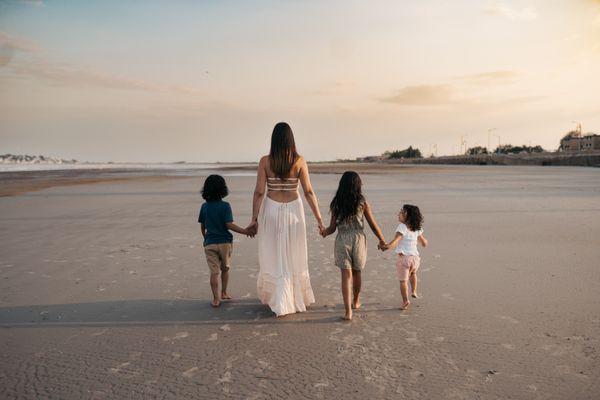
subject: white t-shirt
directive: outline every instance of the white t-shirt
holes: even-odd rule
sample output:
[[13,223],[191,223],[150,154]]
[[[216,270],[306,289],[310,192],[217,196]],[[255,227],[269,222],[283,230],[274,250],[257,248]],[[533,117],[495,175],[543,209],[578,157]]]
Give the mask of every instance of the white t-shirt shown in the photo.
[[419,236],[423,233],[422,229],[418,231],[411,231],[404,223],[400,223],[395,231],[402,234],[402,239],[398,243],[396,247],[395,252],[399,254],[409,255],[413,255],[418,256],[419,254],[417,247],[417,240]]

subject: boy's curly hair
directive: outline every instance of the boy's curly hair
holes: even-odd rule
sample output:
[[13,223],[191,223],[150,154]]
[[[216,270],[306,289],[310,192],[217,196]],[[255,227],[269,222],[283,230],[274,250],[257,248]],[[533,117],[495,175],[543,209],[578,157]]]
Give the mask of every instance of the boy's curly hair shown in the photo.
[[402,208],[406,215],[406,224],[410,230],[414,232],[421,230],[424,219],[418,207],[410,204],[405,204]]
[[203,187],[201,191],[203,197],[207,201],[216,201],[220,200],[228,195],[228,189],[225,181],[223,177],[219,175],[211,175],[206,178]]

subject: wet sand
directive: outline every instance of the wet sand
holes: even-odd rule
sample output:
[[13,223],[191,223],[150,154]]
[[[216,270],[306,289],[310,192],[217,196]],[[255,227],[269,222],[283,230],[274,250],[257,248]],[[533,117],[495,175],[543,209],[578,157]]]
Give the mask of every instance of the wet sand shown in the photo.
[[[400,298],[392,254],[377,252],[375,236],[369,234],[369,260],[363,276],[363,306],[351,324],[338,320],[343,313],[337,268],[333,264],[333,237],[322,240],[309,213],[309,265],[317,303],[307,312],[277,319],[256,300],[257,241],[236,235],[230,289],[235,300],[215,310],[209,304],[208,269],[203,255],[197,218],[202,177],[147,179],[53,187],[0,199],[0,353],[0,398],[118,399],[123,398],[231,398],[235,399],[324,398],[594,399],[600,397],[600,268],[600,170],[584,168],[508,167],[437,167],[364,174],[365,192],[387,237],[391,237],[396,224],[395,214],[403,202],[418,204],[423,210],[430,247],[423,250],[419,289],[423,296],[404,312],[399,312]],[[227,177],[231,203],[238,223],[249,222],[253,177]],[[334,191],[339,174],[313,174],[312,179],[324,213]]]

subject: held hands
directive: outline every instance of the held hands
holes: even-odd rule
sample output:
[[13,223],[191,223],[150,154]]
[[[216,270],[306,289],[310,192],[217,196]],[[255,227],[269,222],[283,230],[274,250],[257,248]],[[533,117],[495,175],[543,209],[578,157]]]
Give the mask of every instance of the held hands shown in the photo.
[[384,251],[388,250],[390,247],[385,241],[381,240],[380,240],[377,247],[379,250]]
[[247,236],[254,238],[257,233],[258,227],[258,223],[257,221],[253,221],[245,228],[247,232]]

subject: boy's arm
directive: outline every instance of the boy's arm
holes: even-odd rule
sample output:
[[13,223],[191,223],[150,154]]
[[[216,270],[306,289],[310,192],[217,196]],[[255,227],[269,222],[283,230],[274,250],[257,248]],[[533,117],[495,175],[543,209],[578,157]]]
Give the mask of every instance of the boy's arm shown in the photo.
[[240,227],[232,221],[233,222],[227,222],[225,225],[227,229],[241,234],[248,235],[249,235],[248,229]]
[[204,224],[205,223],[201,223],[201,233],[204,239],[206,236],[206,228]]
[[365,200],[364,209],[364,213],[368,223],[371,229],[375,235],[379,240],[379,246],[383,247],[385,244],[385,239],[376,221],[375,220],[370,207],[368,203]]
[[418,241],[423,247],[427,247],[428,243],[427,239],[425,238],[423,234],[422,234],[418,236]]

